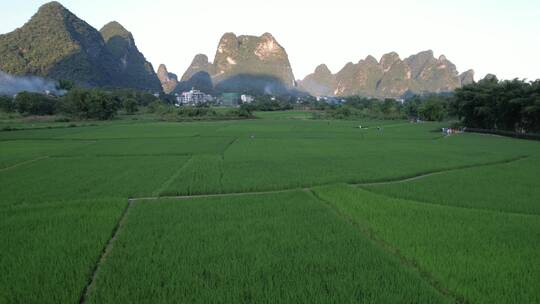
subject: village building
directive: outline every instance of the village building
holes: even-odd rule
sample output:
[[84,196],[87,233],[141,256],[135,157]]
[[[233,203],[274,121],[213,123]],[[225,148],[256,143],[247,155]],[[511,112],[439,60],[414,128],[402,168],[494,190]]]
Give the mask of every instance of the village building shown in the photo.
[[204,93],[199,90],[192,89],[192,90],[183,93],[177,96],[177,105],[195,105],[204,103],[209,102],[213,100],[212,96]]
[[249,95],[243,94],[242,96],[241,94],[241,99],[242,103],[246,103],[249,104],[253,102],[255,98],[254,97]]

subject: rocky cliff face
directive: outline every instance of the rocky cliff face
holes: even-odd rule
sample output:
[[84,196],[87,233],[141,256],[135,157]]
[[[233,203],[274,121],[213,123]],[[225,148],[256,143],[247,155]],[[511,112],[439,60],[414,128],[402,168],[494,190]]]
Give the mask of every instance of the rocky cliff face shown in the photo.
[[247,91],[255,93],[268,93],[291,89],[295,87],[294,75],[286,51],[271,34],[266,33],[259,37],[253,36],[237,36],[232,33],[225,33],[220,40],[213,63],[209,62],[207,56],[201,54],[196,56],[192,63],[182,78],[182,82],[193,82],[195,76],[200,83],[204,75],[209,76],[204,85],[208,85],[208,78],[218,91]]
[[168,72],[167,67],[163,64],[161,64],[158,69],[157,74],[157,76],[161,83],[164,92],[168,94],[174,91],[178,84],[178,78],[176,74],[170,73]]
[[181,81],[185,82],[190,80],[195,75],[202,72],[211,75],[215,75],[215,69],[213,64],[209,62],[209,60],[207,56],[203,54],[197,54],[194,58],[191,64],[182,77]]
[[[55,79],[71,80],[80,85],[91,86],[126,87],[160,92],[162,87],[168,92],[188,90],[194,87],[207,92],[237,92],[279,94],[293,91],[297,86],[286,51],[270,33],[259,36],[237,36],[232,33],[225,33],[220,40],[212,63],[206,55],[197,55],[179,82],[176,76],[168,72],[164,66],[159,69],[159,77],[137,47],[133,35],[117,22],[112,22],[103,27],[100,32],[76,16],[56,1],[42,6],[36,14],[22,27],[10,33],[0,36],[0,70],[16,75],[35,75]],[[399,97],[414,93],[429,93],[447,92],[474,81],[474,71],[468,71],[460,75],[453,63],[443,56],[435,58],[432,51],[425,51],[402,60],[397,53],[385,54],[379,62],[371,56],[356,63],[348,63],[339,73],[333,74],[323,64],[298,84],[300,88],[314,95],[346,96],[351,95],[361,95],[375,97]]]
[[474,83],[474,74],[475,76],[474,70],[471,69],[461,74],[460,73],[460,78],[462,86],[463,86]]
[[0,69],[11,74],[20,75],[35,75],[58,79],[69,79],[81,84],[96,85],[102,85],[110,82],[112,77],[109,65],[113,65],[114,60],[110,53],[106,50],[104,41],[98,31],[56,2],[52,2],[42,6],[36,14],[22,27],[10,33],[0,36]]
[[307,91],[316,96],[333,96],[336,85],[336,78],[325,64],[321,64],[316,68],[314,73],[307,76],[303,80],[299,89]]
[[375,95],[378,82],[381,80],[383,73],[383,69],[374,57],[369,56],[365,59],[360,61],[356,64],[348,63],[340,72],[336,74],[337,83],[334,91],[334,95],[339,96],[359,95],[362,91],[367,95]]
[[[396,98],[411,94],[435,93],[448,92],[474,81],[474,72],[471,70],[459,75],[455,65],[444,56],[435,59],[432,51],[424,51],[403,60],[394,52],[383,55],[380,61],[371,56],[355,64],[349,63],[335,75],[322,77],[320,71],[310,75],[300,82],[300,87],[317,96],[326,95],[321,93],[333,92],[328,96],[342,96],[359,95],[382,98],[390,97]],[[319,90],[322,86],[326,90]]]
[[160,90],[159,83],[151,67],[137,49],[132,36],[118,24],[112,23],[103,29],[104,38],[101,33],[57,2],[51,2],[42,6],[34,16],[22,27],[10,33],[0,36],[0,70],[17,75],[35,75],[55,79],[71,80],[80,85],[91,86],[129,87],[153,90]]
[[237,37],[231,33],[227,33],[222,38],[219,44],[215,57],[214,64],[216,68],[213,78],[218,82],[237,75],[271,76],[276,78],[286,86],[294,87],[294,76],[285,50],[270,33],[266,33],[259,37],[251,36],[241,36]]
[[161,91],[161,84],[155,72],[151,63],[147,61],[142,53],[138,49],[132,34],[117,22],[113,21],[105,25],[100,31],[106,45],[107,50],[113,55],[115,62],[119,65],[118,74],[116,77],[116,81],[119,86],[126,87],[130,87],[144,90]]

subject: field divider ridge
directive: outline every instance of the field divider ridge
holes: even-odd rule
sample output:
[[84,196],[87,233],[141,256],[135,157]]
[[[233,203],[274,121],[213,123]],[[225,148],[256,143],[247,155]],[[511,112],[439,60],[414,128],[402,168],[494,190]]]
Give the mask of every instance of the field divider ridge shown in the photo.
[[406,201],[410,203],[435,206],[447,208],[467,210],[474,211],[491,213],[504,214],[513,216],[540,217],[540,214],[523,212],[509,211],[468,206],[464,206],[445,204],[421,200],[414,198],[401,197],[397,195],[392,195],[387,193],[379,192],[374,191],[372,188],[363,188],[362,186],[361,190],[369,192],[375,195],[382,196],[392,199]]
[[221,153],[221,159],[224,160],[225,158],[225,154],[228,149],[235,143],[239,140],[239,137],[236,137],[228,143],[225,147]]
[[[168,187],[181,173],[183,169],[192,159],[191,158],[172,176],[157,190],[151,196],[145,197],[134,197],[129,199],[134,202],[139,201],[150,201],[163,199],[176,200],[185,200],[195,198],[226,197],[242,196],[247,195],[258,195],[278,193],[282,193],[305,190],[306,191],[311,191],[311,187],[318,187],[328,185],[336,184],[336,182],[324,183],[313,185],[309,187],[302,187],[288,188],[276,190],[239,192],[221,193],[174,195],[168,195],[160,196],[159,193]],[[357,183],[345,182],[345,184],[355,187],[399,183],[410,181],[423,178],[434,175],[460,170],[469,169],[480,167],[497,165],[510,163],[529,158],[529,156],[521,156],[515,158],[480,164],[476,164],[440,170],[416,175],[412,176],[393,179],[386,181]]]
[[[180,167],[177,171],[170,176],[158,189],[154,191],[152,195],[156,197],[159,197],[161,193],[167,189],[174,181],[175,179],[179,177],[181,173],[184,169],[193,159],[193,155],[190,155],[189,159],[184,163]],[[131,198],[131,200],[136,200],[135,198]]]
[[356,220],[341,211],[330,202],[320,196],[312,189],[305,190],[314,197],[318,201],[323,204],[337,216],[358,230],[363,235],[373,242],[373,243],[384,251],[395,257],[400,261],[402,265],[411,269],[418,273],[422,278],[436,290],[442,294],[453,299],[456,303],[465,304],[470,302],[462,296],[447,288],[429,272],[423,269],[412,259],[410,259],[401,254],[398,248],[396,248],[381,238],[370,228],[366,225],[360,223]]
[[49,158],[51,157],[49,156],[42,156],[29,160],[25,161],[0,169],[0,172],[6,171],[28,164]]
[[105,245],[100,255],[93,268],[90,276],[87,283],[82,292],[80,297],[79,304],[84,304],[86,303],[93,288],[99,272],[100,267],[105,261],[107,257],[111,252],[113,248],[114,243],[126,221],[128,213],[130,209],[136,202],[130,199],[129,200],[112,232],[111,236]]
[[361,187],[362,186],[371,186],[392,184],[403,183],[411,181],[417,180],[436,175],[444,174],[450,172],[476,168],[483,167],[499,165],[507,164],[515,162],[529,158],[531,156],[521,156],[513,158],[479,164],[474,164],[461,166],[428,172],[418,174],[406,177],[403,177],[381,181],[372,182],[356,183],[350,185]]
[[253,192],[237,192],[227,193],[205,194],[184,195],[174,196],[159,196],[145,197],[131,198],[130,200],[134,202],[143,201],[171,200],[184,200],[200,198],[226,197],[234,197],[254,195],[262,195],[271,194],[286,193],[305,190],[304,191],[311,190],[308,188],[292,188],[290,189],[276,190]]

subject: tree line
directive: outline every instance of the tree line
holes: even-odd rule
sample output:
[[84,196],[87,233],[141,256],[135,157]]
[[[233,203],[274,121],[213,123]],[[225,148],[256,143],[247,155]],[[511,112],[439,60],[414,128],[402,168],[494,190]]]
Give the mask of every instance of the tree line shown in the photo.
[[41,93],[21,92],[14,96],[0,96],[0,110],[8,113],[12,113],[16,112],[24,116],[33,115],[65,115],[74,119],[87,120],[106,120],[114,118],[120,109],[128,114],[132,114],[138,111],[139,107],[145,107],[160,99],[149,93],[128,89],[121,89],[107,90],[95,88],[80,88],[70,87],[65,96],[55,96]]
[[449,116],[449,110],[451,101],[451,97],[446,95],[431,95],[427,96],[416,96],[407,100],[399,100],[387,98],[383,100],[358,96],[347,97],[339,100],[339,103],[313,102],[314,109],[323,111],[315,114],[316,118],[339,119],[409,119],[431,121],[441,121],[445,119]]
[[[519,79],[500,81],[494,76],[489,76],[478,82],[457,89],[453,94],[416,96],[404,101],[392,99],[382,100],[357,96],[319,100],[309,96],[300,98],[293,96],[273,96],[267,95],[259,96],[250,104],[244,104],[234,113],[227,113],[231,117],[235,116],[245,118],[252,117],[252,111],[278,111],[296,108],[318,110],[314,118],[331,119],[407,119],[433,121],[454,120],[463,127],[523,133],[540,133],[540,80],[531,82]],[[0,96],[0,110],[7,112],[17,112],[23,115],[50,115],[57,114],[66,115],[75,119],[90,119],[107,120],[115,117],[120,109],[128,114],[136,113],[142,106],[152,112],[171,117],[170,113],[174,112],[175,117],[191,118],[196,117],[211,117],[218,118],[222,114],[207,108],[173,109],[174,98],[166,95],[158,97],[148,93],[130,89],[77,88],[68,82],[60,82],[60,88],[67,91],[66,95],[59,97],[36,93],[22,92],[14,96]]]
[[377,119],[416,119],[430,121],[454,120],[456,124],[465,127],[489,130],[496,130],[523,133],[540,133],[540,79],[532,82],[519,79],[500,81],[494,76],[489,76],[480,81],[455,90],[454,94],[438,94],[423,96],[415,96],[404,101],[389,99],[382,100],[356,96],[344,98],[338,105],[311,102],[313,107],[324,111],[318,114],[320,118],[343,119],[370,118]]
[[451,105],[453,111],[465,127],[476,128],[491,130],[498,130],[522,133],[535,133],[540,132],[540,80],[530,82],[516,79],[512,80],[500,81],[494,76],[490,76],[485,78],[477,83],[469,85],[456,90],[454,101]]

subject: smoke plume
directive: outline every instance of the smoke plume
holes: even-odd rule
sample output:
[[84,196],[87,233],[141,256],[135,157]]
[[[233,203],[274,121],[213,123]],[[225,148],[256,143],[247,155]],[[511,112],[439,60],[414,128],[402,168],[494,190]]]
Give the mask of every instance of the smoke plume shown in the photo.
[[30,92],[43,93],[49,93],[54,94],[59,96],[65,94],[65,91],[57,89],[57,82],[39,77],[35,76],[16,76],[8,74],[0,70],[0,95],[14,95],[24,91]]

